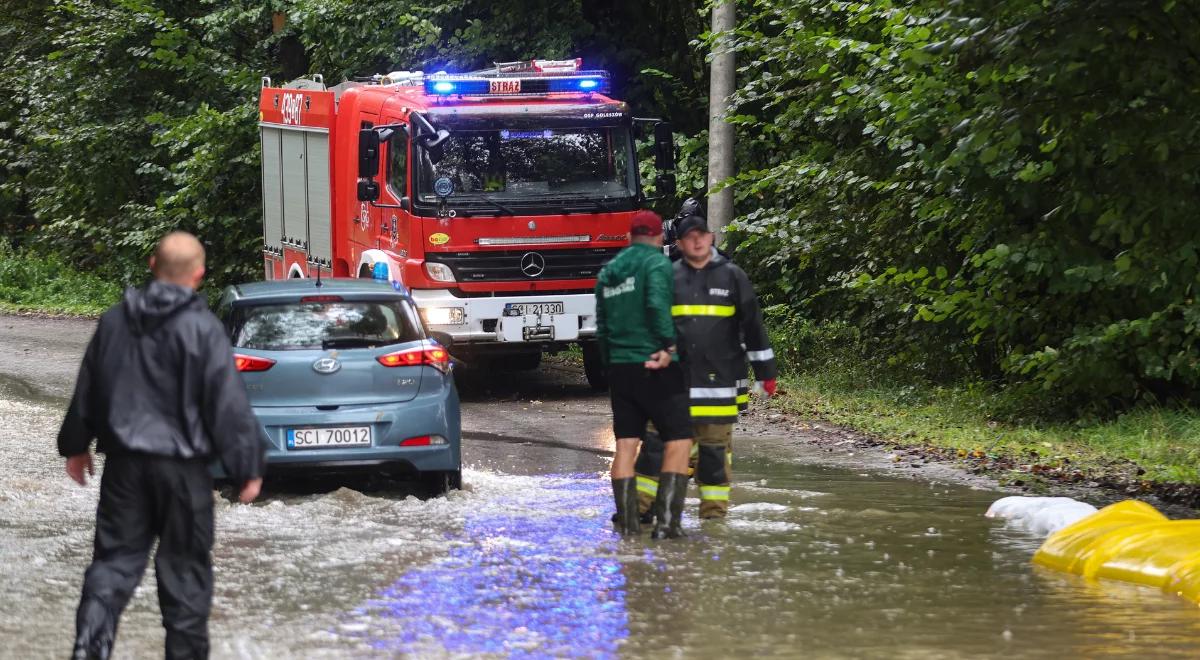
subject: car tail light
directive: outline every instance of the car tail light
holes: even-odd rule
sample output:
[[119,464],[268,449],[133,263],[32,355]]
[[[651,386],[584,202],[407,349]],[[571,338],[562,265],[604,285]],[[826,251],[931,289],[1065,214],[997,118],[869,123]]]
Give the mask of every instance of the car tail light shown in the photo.
[[444,373],[449,370],[450,358],[448,351],[444,348],[439,346],[423,346],[390,353],[377,357],[378,362],[387,367],[415,366],[426,365],[431,366]]
[[235,365],[238,372],[258,372],[265,371],[271,368],[276,363],[273,359],[247,355],[235,354]]
[[405,439],[399,444],[402,446],[425,446],[446,444],[446,439],[439,435],[428,435],[426,436],[421,436]]
[[309,296],[304,296],[300,298],[300,303],[338,302],[342,302],[343,300],[342,296],[334,295],[311,295]]

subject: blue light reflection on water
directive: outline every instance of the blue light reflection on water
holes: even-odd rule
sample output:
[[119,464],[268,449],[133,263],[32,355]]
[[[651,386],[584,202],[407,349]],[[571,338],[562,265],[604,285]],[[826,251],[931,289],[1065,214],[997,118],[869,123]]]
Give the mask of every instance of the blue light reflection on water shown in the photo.
[[611,499],[608,482],[593,475],[551,475],[535,488],[540,492],[523,494],[537,509],[483,505],[467,515],[461,534],[452,535],[457,543],[446,559],[408,572],[353,614],[387,623],[363,634],[365,642],[384,652],[417,653],[433,644],[453,654],[498,654],[513,657],[613,657],[629,633],[625,601],[625,580],[616,552],[617,543],[607,516]]

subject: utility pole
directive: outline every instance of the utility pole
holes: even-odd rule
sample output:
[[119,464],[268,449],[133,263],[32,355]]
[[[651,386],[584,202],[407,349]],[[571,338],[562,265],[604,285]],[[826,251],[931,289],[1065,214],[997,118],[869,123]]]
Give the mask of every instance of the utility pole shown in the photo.
[[[731,46],[731,34],[736,26],[736,0],[714,0],[711,19],[711,32],[716,35],[711,58],[710,77],[708,188],[736,174],[734,158],[734,127],[724,119],[729,105],[729,97],[734,93],[735,79],[735,56]],[[708,197],[708,219],[710,227],[717,235],[718,244],[724,241],[725,228],[733,220],[733,187],[728,187]]]

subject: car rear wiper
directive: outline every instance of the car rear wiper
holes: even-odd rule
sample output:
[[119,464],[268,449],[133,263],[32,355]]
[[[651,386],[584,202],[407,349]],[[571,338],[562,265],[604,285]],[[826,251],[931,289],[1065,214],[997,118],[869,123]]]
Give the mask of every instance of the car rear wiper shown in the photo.
[[339,337],[323,339],[321,345],[323,350],[327,350],[333,348],[371,348],[389,343],[385,341],[377,338],[355,337]]

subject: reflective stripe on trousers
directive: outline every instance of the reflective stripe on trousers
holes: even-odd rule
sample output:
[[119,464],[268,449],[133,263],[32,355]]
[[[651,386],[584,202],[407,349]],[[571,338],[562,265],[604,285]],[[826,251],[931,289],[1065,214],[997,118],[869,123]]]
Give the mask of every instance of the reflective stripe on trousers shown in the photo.
[[718,485],[700,485],[699,487],[701,500],[710,501],[728,501],[731,487]]
[[638,492],[654,497],[657,495],[658,487],[658,482],[656,478],[639,475],[636,478],[636,483]]

